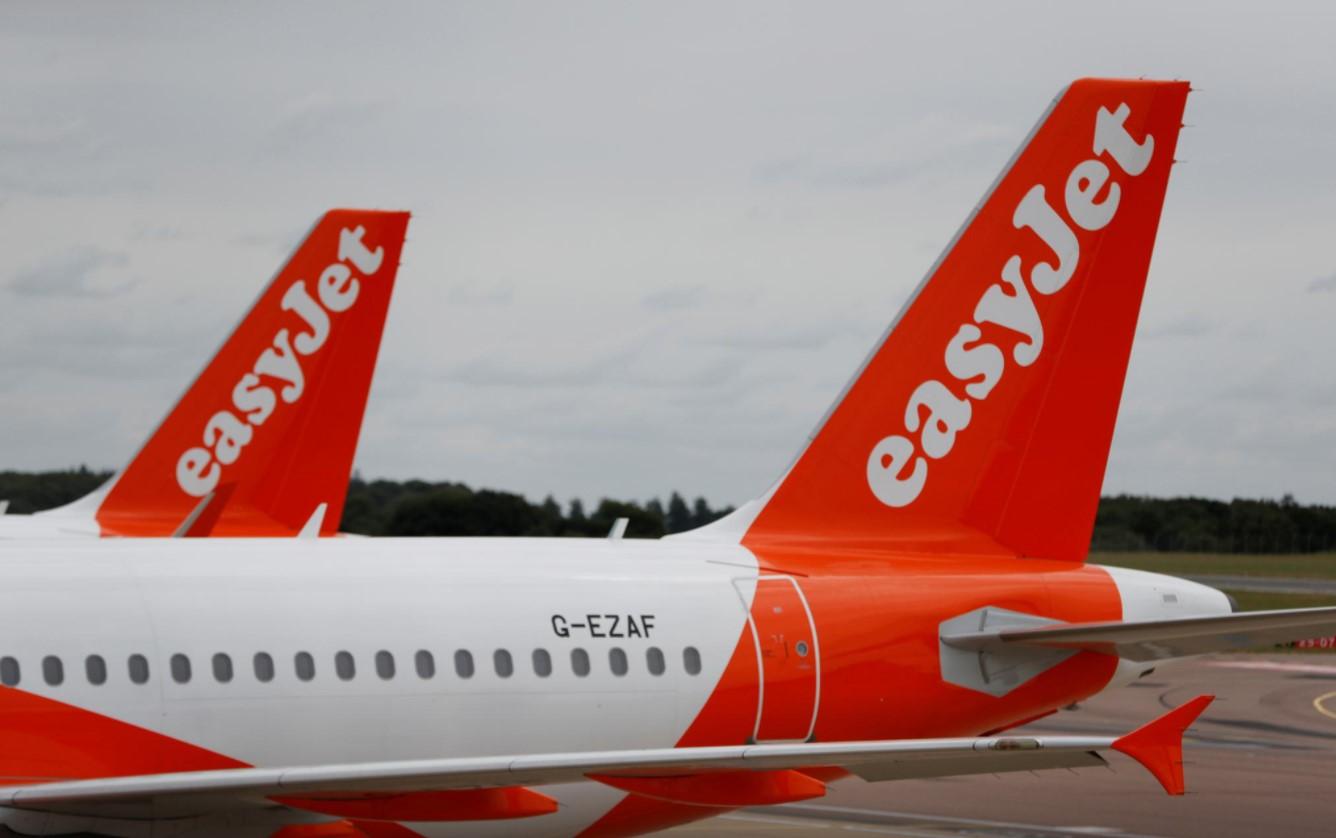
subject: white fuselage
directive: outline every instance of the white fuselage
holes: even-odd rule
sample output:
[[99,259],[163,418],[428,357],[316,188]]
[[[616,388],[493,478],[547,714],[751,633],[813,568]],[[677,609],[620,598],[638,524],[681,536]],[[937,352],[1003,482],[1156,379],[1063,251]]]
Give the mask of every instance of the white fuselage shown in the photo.
[[[710,696],[747,622],[746,588],[733,580],[755,580],[755,560],[741,547],[660,542],[499,539],[241,541],[193,541],[188,555],[169,540],[104,540],[91,549],[40,541],[11,544],[0,558],[0,656],[18,662],[20,689],[90,710],[255,765],[267,766],[673,746]],[[464,832],[571,834],[607,810],[623,794],[591,783],[554,790],[564,809],[558,815],[524,821],[460,825]],[[85,668],[94,654],[106,662],[106,683],[91,684]],[[132,681],[130,659],[140,654],[150,670],[144,684]],[[46,683],[47,658],[60,660],[62,683]],[[299,671],[298,655],[309,655],[315,675]],[[649,657],[662,653],[662,674],[653,674]]]

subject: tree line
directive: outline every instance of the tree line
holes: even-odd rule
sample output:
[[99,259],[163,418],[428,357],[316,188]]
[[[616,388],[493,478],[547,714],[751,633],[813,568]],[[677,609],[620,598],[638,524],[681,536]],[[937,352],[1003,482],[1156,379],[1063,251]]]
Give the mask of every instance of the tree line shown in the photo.
[[689,504],[679,492],[672,492],[666,502],[655,497],[643,503],[603,498],[590,512],[578,498],[563,504],[551,496],[536,504],[519,494],[487,489],[473,489],[462,483],[382,480],[366,481],[355,476],[350,483],[341,526],[344,532],[388,536],[509,536],[606,537],[618,518],[628,519],[625,537],[653,538],[694,529],[709,523],[732,511],[732,506],[716,510],[701,496]]
[[[562,502],[550,496],[536,503],[516,493],[470,487],[456,482],[365,480],[355,476],[350,483],[341,526],[344,532],[384,536],[540,536],[605,537],[617,518],[628,518],[627,537],[654,538],[703,526],[732,511],[731,507],[715,508],[701,496],[690,502],[679,492],[671,492],[666,501],[656,498],[645,501],[602,499],[589,510],[579,499]],[[1336,551],[1336,507],[1299,504],[1289,494],[1278,500],[1237,499],[1226,501],[1189,497],[1169,498],[1122,495],[1101,498],[1092,539],[1092,550],[1234,553],[1299,553]],[[93,490],[112,475],[84,468],[45,472],[0,471],[0,501],[9,501],[10,513],[27,513],[65,504]]]
[[[550,496],[535,504],[518,493],[472,488],[462,483],[448,482],[365,480],[355,475],[349,485],[341,526],[343,532],[381,536],[507,536],[606,537],[618,518],[628,518],[626,537],[654,538],[703,526],[731,512],[733,507],[715,508],[702,496],[689,503],[682,494],[673,491],[665,502],[657,498],[642,502],[602,498],[590,511],[579,498],[562,503]],[[34,473],[0,470],[0,502],[9,501],[8,512],[25,514],[66,504],[94,490],[112,476],[111,472],[80,469]]]
[[1101,498],[1092,539],[1092,549],[1104,551],[1154,551],[1220,553],[1303,553],[1336,551],[1336,507],[1300,504],[1289,494],[1278,500],[1235,499],[1224,501],[1193,497],[1165,498],[1124,495]]

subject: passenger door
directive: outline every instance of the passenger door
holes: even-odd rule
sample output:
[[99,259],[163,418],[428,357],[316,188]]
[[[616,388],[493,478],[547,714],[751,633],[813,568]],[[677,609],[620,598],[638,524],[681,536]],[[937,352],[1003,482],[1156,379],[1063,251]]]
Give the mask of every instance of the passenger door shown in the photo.
[[746,591],[756,586],[748,617],[757,651],[760,678],[757,720],[753,738],[754,742],[805,741],[812,735],[818,709],[820,682],[819,646],[813,619],[797,579],[789,576],[762,576],[756,579],[738,579],[733,582],[746,604]]

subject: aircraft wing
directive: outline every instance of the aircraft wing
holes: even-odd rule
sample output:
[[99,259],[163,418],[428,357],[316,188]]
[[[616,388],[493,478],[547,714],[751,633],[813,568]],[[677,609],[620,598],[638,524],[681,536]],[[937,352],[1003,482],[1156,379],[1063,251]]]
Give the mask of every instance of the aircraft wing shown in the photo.
[[525,817],[555,811],[555,801],[532,788],[590,779],[638,795],[679,802],[730,808],[788,802],[822,796],[826,787],[801,769],[836,768],[873,781],[1104,765],[1100,752],[1113,748],[1133,757],[1151,771],[1170,794],[1183,794],[1181,735],[1213,699],[1202,695],[1124,737],[993,737],[679,748],[388,762],[284,768],[246,768],[53,782],[0,789],[0,806],[89,817],[176,818],[247,807],[282,807],[353,819],[420,821],[469,819],[490,812],[486,817]]
[[1097,651],[1136,661],[1150,661],[1296,641],[1322,635],[1336,634],[1336,607],[1264,611],[1165,620],[1046,625],[1030,627],[1002,628],[985,631],[942,635],[942,643],[959,649],[993,651],[1026,646]]

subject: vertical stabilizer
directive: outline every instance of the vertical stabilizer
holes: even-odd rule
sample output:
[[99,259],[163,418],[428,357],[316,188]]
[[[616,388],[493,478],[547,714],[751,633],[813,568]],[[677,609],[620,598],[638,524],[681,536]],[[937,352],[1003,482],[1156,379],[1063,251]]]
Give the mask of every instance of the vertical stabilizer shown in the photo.
[[742,540],[750,544],[819,540],[935,553],[994,552],[1080,561],[1086,554],[1153,246],[1189,87],[1186,82],[1082,79],[1061,93],[907,304],[787,474],[750,514]]
[[342,209],[326,212],[131,463],[116,478],[95,512],[103,535],[166,536],[176,532],[206,496],[227,485],[230,495],[212,525],[210,535],[295,535],[319,504],[328,504],[320,533],[336,533],[409,217],[408,213]]

